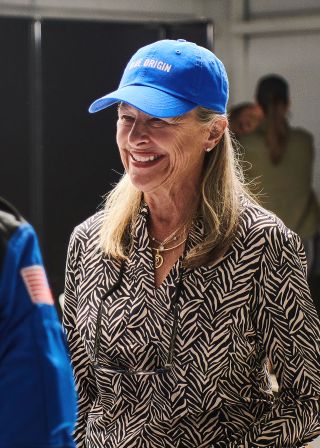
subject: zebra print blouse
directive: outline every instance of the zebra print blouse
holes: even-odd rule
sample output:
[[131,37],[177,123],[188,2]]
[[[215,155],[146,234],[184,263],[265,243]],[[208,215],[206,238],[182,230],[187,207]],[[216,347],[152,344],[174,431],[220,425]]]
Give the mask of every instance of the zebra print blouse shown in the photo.
[[[247,204],[243,212],[237,237],[223,258],[216,265],[184,270],[183,290],[179,300],[179,316],[173,368],[171,372],[153,376],[122,375],[93,369],[92,364],[98,308],[103,294],[118,281],[120,263],[102,256],[97,249],[98,232],[102,221],[102,214],[98,213],[77,227],[70,240],[67,263],[64,319],[79,396],[79,413],[75,439],[79,448],[145,448],[274,447],[289,448],[300,447],[320,434],[319,411],[320,378],[319,347],[319,322],[307,288],[304,250],[298,237],[284,226],[275,216],[258,206]],[[160,287],[154,287],[153,260],[146,224],[149,209],[142,205],[129,256],[120,285],[103,303],[100,357],[105,364],[121,361],[132,368],[152,370],[168,353],[173,317],[170,305],[179,276],[179,260]],[[279,394],[274,400],[266,365],[267,357],[271,360],[279,385]],[[193,245],[203,238],[203,224],[199,219],[190,231],[189,244]]]

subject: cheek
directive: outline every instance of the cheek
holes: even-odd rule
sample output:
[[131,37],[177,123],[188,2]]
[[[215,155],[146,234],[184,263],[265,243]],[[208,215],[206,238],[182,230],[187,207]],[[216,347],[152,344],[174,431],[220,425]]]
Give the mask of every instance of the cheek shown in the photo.
[[203,148],[204,144],[201,137],[191,134],[187,137],[183,136],[177,138],[173,147],[173,155],[177,169],[184,169],[196,166],[203,161],[205,153]]
[[171,145],[170,157],[172,166],[173,166],[173,170],[176,171],[182,168],[186,165],[188,160],[187,155],[184,149],[184,144],[182,139],[178,137],[175,140]]
[[119,148],[123,145],[124,139],[123,130],[122,132],[121,127],[119,130],[119,125],[117,126],[116,137],[116,141]]
[[127,150],[126,152],[125,146],[126,140],[124,134],[123,136],[123,132],[120,132],[118,129],[116,136],[116,141],[118,148],[121,160],[123,165],[126,171],[128,169],[129,161],[129,154]]
[[129,165],[129,155],[127,151],[119,150],[121,160],[123,165],[125,169],[125,171],[128,171]]

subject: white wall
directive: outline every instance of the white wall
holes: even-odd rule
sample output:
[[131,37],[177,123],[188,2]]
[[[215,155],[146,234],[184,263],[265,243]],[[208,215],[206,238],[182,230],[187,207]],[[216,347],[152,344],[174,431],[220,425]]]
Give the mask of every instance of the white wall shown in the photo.
[[0,13],[29,14],[32,12],[36,15],[51,17],[93,18],[99,20],[142,20],[147,17],[151,19],[192,18],[200,14],[202,1],[188,0],[0,0]]

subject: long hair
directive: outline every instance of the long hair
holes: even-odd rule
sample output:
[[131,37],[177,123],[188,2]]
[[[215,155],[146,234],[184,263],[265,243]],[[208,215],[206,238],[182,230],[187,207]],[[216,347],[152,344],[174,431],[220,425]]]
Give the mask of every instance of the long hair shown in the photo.
[[283,157],[287,146],[288,136],[288,125],[284,113],[289,103],[289,86],[285,79],[277,75],[269,75],[262,78],[261,79],[258,84],[256,94],[257,101],[263,110],[266,118],[267,129],[266,130],[266,142],[270,152],[270,157],[273,164],[278,164]]
[[[205,238],[201,243],[192,248],[185,258],[185,265],[189,267],[195,267],[212,263],[223,255],[235,237],[241,211],[242,197],[250,196],[244,185],[242,173],[228,129],[226,128],[223,137],[215,148],[205,156],[198,215],[203,219],[205,231]],[[129,177],[126,173],[116,186],[106,197],[103,222],[100,234],[100,247],[107,256],[119,259],[126,259],[127,234],[133,230],[138,214],[142,198],[142,193],[132,185]],[[212,111],[198,106],[197,116],[200,123],[208,123],[213,122],[219,116]]]

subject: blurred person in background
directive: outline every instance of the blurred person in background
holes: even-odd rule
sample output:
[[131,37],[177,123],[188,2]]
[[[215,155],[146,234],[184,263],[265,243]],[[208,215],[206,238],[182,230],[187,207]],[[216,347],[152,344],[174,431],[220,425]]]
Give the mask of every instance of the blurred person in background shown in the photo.
[[240,137],[240,143],[243,147],[244,153],[244,161],[249,162],[245,173],[248,181],[257,189],[261,191],[260,200],[264,207],[275,213],[291,229],[301,236],[307,255],[309,273],[313,272],[318,255],[315,254],[316,240],[319,229],[320,217],[319,204],[312,186],[312,179],[314,155],[314,147],[312,135],[304,129],[291,127],[288,121],[288,115],[290,104],[289,87],[287,82],[283,77],[276,75],[267,75],[259,80],[256,90],[256,99],[264,114],[264,118],[258,127],[251,133]]
[[238,139],[243,135],[253,132],[257,127],[263,118],[263,112],[259,105],[254,103],[246,102],[234,106],[229,109],[229,129],[233,132],[234,136]]
[[24,220],[18,211],[4,199],[0,198],[0,448],[74,448],[72,434],[76,417],[76,396],[73,378],[64,335],[56,311],[44,268],[36,234],[32,226]]

